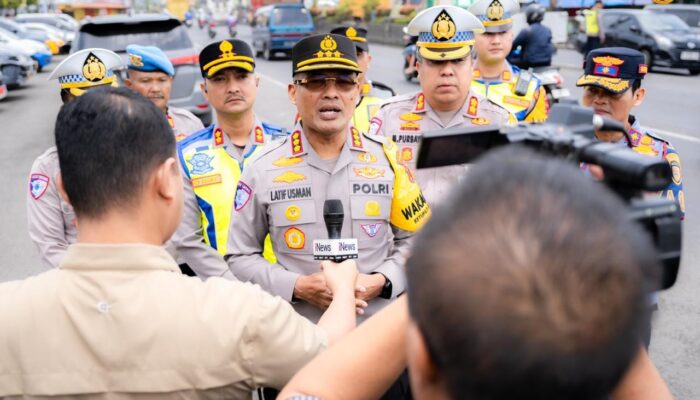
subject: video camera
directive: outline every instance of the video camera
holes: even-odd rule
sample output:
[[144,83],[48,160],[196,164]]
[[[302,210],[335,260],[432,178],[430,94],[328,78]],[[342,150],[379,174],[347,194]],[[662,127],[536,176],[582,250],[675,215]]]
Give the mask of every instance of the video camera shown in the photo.
[[681,247],[681,219],[679,207],[671,200],[645,197],[643,193],[663,190],[671,183],[672,172],[668,162],[639,154],[618,144],[598,141],[595,137],[594,130],[627,132],[623,125],[594,114],[591,109],[572,104],[559,103],[552,106],[547,124],[523,124],[503,127],[487,126],[471,128],[453,128],[424,132],[417,159],[417,169],[469,163],[493,148],[514,144],[524,145],[541,153],[564,158],[578,164],[582,163],[593,164],[601,167],[604,175],[604,182],[628,204],[630,217],[639,223],[651,235],[663,267],[661,289],[670,288],[675,283],[680,263]]

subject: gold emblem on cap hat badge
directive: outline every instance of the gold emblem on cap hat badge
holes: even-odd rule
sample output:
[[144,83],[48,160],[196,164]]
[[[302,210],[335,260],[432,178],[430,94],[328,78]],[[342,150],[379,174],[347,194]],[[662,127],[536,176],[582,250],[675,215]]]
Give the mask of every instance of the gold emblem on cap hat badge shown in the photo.
[[494,21],[500,20],[503,17],[504,13],[504,9],[502,5],[499,0],[494,0],[490,5],[487,10],[486,15],[489,20]]
[[432,35],[437,39],[442,41],[449,40],[454,36],[456,32],[456,28],[454,23],[452,19],[448,13],[443,10],[437,17],[434,22],[432,26]]
[[88,80],[94,82],[104,79],[106,75],[106,68],[104,64],[97,56],[92,53],[90,53],[86,59],[83,66],[83,76]]

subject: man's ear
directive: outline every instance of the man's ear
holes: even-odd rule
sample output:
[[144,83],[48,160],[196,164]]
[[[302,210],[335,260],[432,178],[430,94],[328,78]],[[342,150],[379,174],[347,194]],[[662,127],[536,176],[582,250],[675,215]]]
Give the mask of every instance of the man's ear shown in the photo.
[[124,78],[124,83],[125,87],[129,88],[130,89],[132,88],[133,84],[132,80],[130,78],[126,78],[125,80]]
[[159,195],[169,202],[179,197],[177,191],[178,190],[182,190],[179,184],[178,184],[181,179],[178,164],[174,157],[171,157],[167,159],[156,168],[154,179],[155,179],[154,183]]
[[288,96],[290,100],[293,105],[296,105],[296,98],[295,100],[296,92],[297,88],[295,84],[289,84],[288,87]]
[[645,97],[646,92],[645,88],[641,87],[642,88],[637,89],[633,96],[634,96],[633,103],[635,107],[640,105],[642,104]]
[[255,77],[255,83],[256,87],[259,87],[260,81],[260,75],[256,74]]
[[56,178],[56,185],[58,193],[62,200],[68,204],[71,204],[67,194],[65,191],[61,174],[58,174]]

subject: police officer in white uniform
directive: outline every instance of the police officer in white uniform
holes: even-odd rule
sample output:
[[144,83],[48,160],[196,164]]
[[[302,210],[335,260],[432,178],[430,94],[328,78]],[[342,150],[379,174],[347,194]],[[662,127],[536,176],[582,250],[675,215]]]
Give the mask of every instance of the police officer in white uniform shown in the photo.
[[[77,233],[73,208],[59,196],[56,181],[60,175],[58,155],[54,145],[37,158],[32,165],[29,180],[27,202],[28,231],[31,239],[37,246],[44,265],[48,268],[58,267],[69,245],[75,242]],[[60,85],[62,102],[66,103],[94,88],[107,85],[117,86],[117,79],[114,70],[124,66],[121,59],[115,52],[98,48],[88,48],[70,55],[57,66],[48,79],[58,79]]]

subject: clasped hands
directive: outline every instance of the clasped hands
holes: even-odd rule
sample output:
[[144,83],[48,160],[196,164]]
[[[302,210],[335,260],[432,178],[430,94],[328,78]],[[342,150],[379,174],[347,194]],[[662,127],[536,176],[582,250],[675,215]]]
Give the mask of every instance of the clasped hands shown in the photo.
[[329,261],[324,261],[320,263],[321,271],[310,275],[299,277],[295,283],[294,292],[294,297],[307,302],[323,310],[327,309],[333,299],[333,293],[349,289],[354,290],[356,302],[356,311],[358,315],[362,315],[370,300],[378,296],[382,291],[386,278],[381,274],[359,274],[354,260],[346,260],[340,263]]

